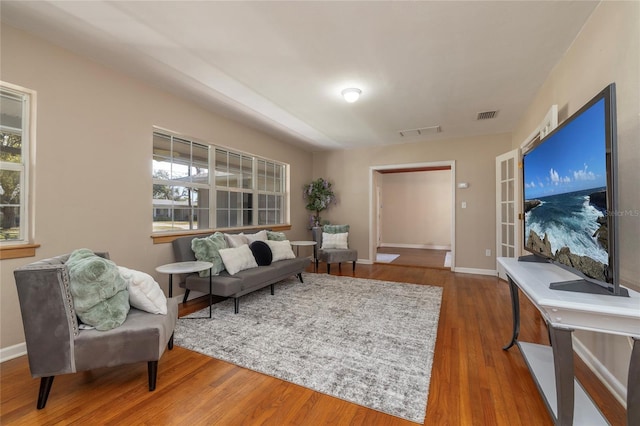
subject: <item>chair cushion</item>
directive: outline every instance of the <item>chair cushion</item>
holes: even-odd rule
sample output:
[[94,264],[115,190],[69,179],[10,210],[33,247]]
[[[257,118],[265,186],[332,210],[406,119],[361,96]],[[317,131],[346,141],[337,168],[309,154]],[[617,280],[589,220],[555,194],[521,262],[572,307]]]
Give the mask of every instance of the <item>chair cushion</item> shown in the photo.
[[321,249],[348,249],[348,232],[342,233],[336,233],[334,234],[323,232],[322,239],[322,245]]
[[120,272],[128,286],[130,306],[146,312],[165,315],[167,312],[167,300],[162,290],[157,282],[150,275],[140,271],[130,269],[122,266],[118,266]]
[[[219,253],[220,248],[221,249],[227,248],[227,243],[224,234],[217,232],[205,238],[194,238],[191,242],[191,247],[194,253],[195,257],[198,261],[204,261],[213,263],[213,268],[212,266],[211,271],[215,276],[225,269],[225,266]],[[201,277],[208,277],[210,272],[208,268],[206,270],[198,272]]]
[[78,316],[83,323],[90,325],[101,331],[113,329],[124,323],[130,308],[127,284],[122,277],[118,268],[114,262],[95,255],[90,249],[80,249],[72,252],[66,264],[69,271],[69,283],[75,309]]
[[324,225],[323,228],[323,232],[331,234],[336,234],[349,232],[351,226],[347,225]]

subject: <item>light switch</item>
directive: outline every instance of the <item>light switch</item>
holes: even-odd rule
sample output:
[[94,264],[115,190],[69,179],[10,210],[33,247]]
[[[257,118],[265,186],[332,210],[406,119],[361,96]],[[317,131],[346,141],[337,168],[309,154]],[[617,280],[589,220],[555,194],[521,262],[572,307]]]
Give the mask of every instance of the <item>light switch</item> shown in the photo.
[[461,208],[465,209],[467,206],[467,204],[464,200],[461,204]]

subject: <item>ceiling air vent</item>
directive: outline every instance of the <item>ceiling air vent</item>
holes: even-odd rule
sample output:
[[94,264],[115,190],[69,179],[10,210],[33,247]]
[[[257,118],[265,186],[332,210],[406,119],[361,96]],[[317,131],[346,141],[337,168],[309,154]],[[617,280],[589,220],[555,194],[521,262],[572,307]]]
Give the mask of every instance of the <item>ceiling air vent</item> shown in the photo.
[[413,137],[423,135],[425,134],[440,133],[442,128],[438,125],[435,126],[426,127],[415,129],[411,129],[397,131],[401,137]]
[[486,111],[484,112],[479,112],[477,115],[477,120],[484,120],[496,118],[498,111]]

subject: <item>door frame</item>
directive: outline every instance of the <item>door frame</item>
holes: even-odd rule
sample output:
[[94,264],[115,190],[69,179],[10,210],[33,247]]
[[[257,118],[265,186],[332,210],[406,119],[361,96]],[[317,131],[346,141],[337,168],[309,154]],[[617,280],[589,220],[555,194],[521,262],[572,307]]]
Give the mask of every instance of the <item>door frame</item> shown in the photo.
[[409,172],[416,169],[425,168],[449,167],[451,172],[451,254],[451,271],[455,271],[455,233],[456,223],[455,219],[456,205],[456,187],[455,160],[443,161],[419,163],[411,163],[371,166],[369,168],[369,260],[375,263],[379,229],[378,218],[378,195],[379,183],[377,173],[387,170],[405,170]]

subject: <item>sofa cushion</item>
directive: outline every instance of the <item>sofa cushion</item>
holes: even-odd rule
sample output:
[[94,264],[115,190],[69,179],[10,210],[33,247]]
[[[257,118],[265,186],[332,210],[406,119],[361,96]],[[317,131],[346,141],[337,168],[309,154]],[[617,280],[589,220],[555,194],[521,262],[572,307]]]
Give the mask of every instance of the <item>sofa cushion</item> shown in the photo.
[[[202,238],[193,238],[191,241],[191,246],[195,256],[196,260],[201,261],[211,262],[213,265],[211,272],[216,275],[226,268],[219,253],[220,250],[228,247],[223,233],[217,232],[212,235]],[[200,276],[205,277],[209,276],[210,270],[199,271]]]
[[249,246],[258,266],[270,265],[272,262],[273,255],[269,246],[265,241],[253,241]]
[[83,323],[92,326],[101,331],[113,329],[123,324],[130,309],[129,296],[127,285],[115,263],[111,261],[96,255],[89,249],[79,249],[72,252],[66,263],[69,273],[69,283],[75,309],[78,316]]
[[253,234],[243,234],[246,239],[248,244],[250,244],[255,241],[266,241],[268,238],[267,232],[266,230],[262,230]]
[[269,246],[272,252],[273,257],[271,262],[276,262],[282,260],[295,258],[290,242],[287,240],[282,241],[268,241],[266,242]]
[[282,232],[267,231],[267,239],[269,240],[278,241],[282,241],[287,240],[287,239],[286,235]]
[[323,232],[322,237],[322,245],[321,249],[348,249],[348,233],[337,233],[333,234],[325,232]]
[[226,234],[225,232],[224,236],[226,241],[229,248],[236,248],[242,245],[244,245],[248,244],[248,241],[246,237],[243,233],[237,234]]
[[253,268],[257,268],[258,266],[252,252],[247,244],[245,244],[235,248],[228,248],[219,250],[220,255],[224,263],[226,269],[231,276],[243,270]]
[[122,266],[118,266],[120,273],[127,284],[129,293],[129,304],[133,307],[146,312],[163,315],[167,314],[167,300],[162,290],[157,282],[150,275],[140,271],[130,269]]

